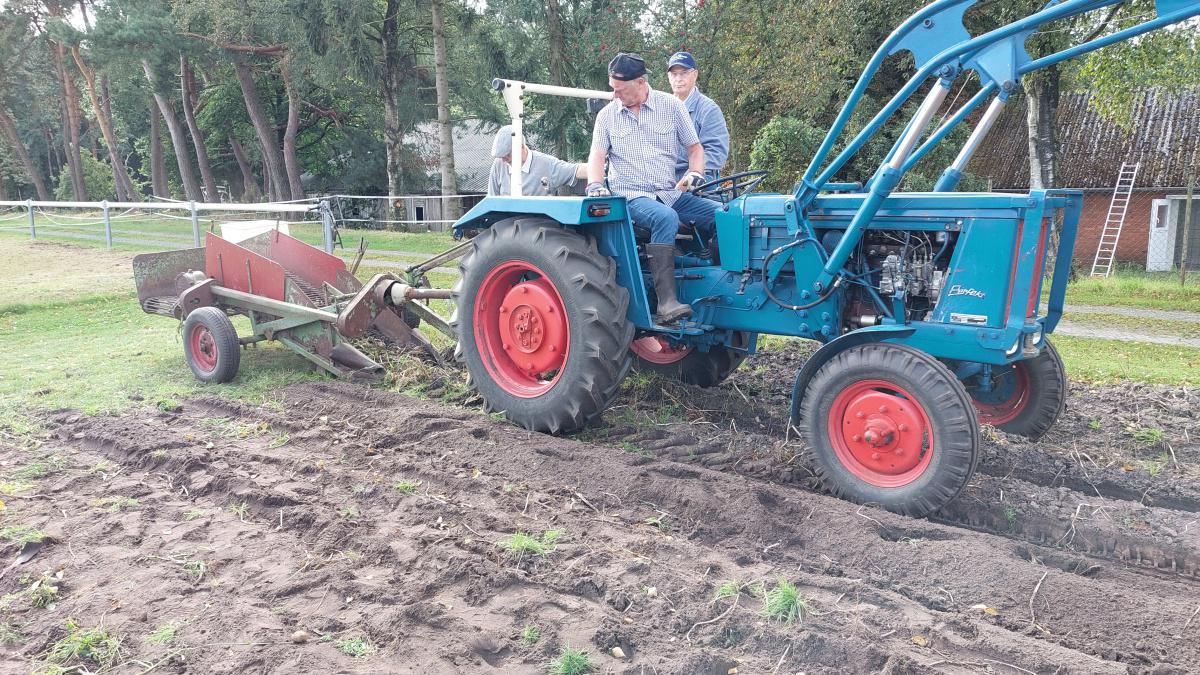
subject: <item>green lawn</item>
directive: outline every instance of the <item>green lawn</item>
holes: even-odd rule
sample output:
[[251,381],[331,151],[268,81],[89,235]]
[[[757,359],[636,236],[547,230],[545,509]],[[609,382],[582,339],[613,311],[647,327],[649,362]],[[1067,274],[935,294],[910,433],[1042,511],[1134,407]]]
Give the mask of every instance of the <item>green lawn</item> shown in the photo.
[[1128,380],[1157,384],[1195,386],[1200,383],[1200,349],[1143,343],[1054,335],[1052,339],[1064,361],[1069,377],[1080,381],[1100,383]]
[[218,391],[223,395],[259,401],[275,397],[279,389],[290,382],[326,377],[293,353],[270,343],[244,351],[238,379],[231,385],[210,386],[197,382],[184,361],[178,321],[143,313],[134,297],[115,295],[67,305],[26,308],[18,313],[0,313],[0,374],[0,417],[16,428],[36,426],[33,412],[63,408],[80,409],[89,413],[110,411],[146,402],[155,403],[206,391]]
[[[361,238],[366,240],[369,251],[395,250],[431,254],[440,253],[455,244],[450,232],[423,232],[415,233],[362,229],[341,229],[340,234],[347,253],[355,251]],[[58,213],[52,216],[36,215],[37,240],[75,243],[82,246],[104,247],[104,230],[98,213],[79,212],[70,218]],[[193,234],[190,220],[159,217],[116,218],[111,222],[115,238],[159,240],[164,242],[177,242],[178,247],[192,246]],[[291,223],[289,230],[292,235],[306,242],[320,246],[323,242],[323,231],[320,222]],[[201,237],[211,227],[219,229],[219,222],[270,217],[266,214],[206,214],[200,218]],[[24,218],[12,220],[11,214],[6,214],[10,219],[0,223],[9,227],[20,226],[24,229],[0,229],[0,237],[29,241],[29,233]],[[151,244],[114,243],[114,250],[135,251],[160,251],[164,246]],[[89,235],[100,239],[82,239],[69,235]]]
[[1190,274],[1186,285],[1180,285],[1178,273],[1150,273],[1126,270],[1118,270],[1114,275],[1106,279],[1094,279],[1083,276],[1069,285],[1066,300],[1067,304],[1113,306],[1200,312],[1200,273]]

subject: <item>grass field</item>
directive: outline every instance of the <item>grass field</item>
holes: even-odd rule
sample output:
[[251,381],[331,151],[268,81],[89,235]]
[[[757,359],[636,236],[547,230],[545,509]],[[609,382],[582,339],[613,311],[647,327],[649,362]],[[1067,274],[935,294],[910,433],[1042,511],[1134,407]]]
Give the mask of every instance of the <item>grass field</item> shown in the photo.
[[[145,240],[150,243],[114,242],[113,250],[142,252],[162,250],[168,243],[180,248],[191,246],[194,241],[190,219],[136,216],[113,219],[112,227],[114,239]],[[439,253],[455,244],[449,232],[412,233],[366,229],[340,229],[341,237],[347,252],[355,251],[361,238],[366,240],[369,251],[400,251],[429,254]],[[69,217],[60,214],[52,216],[37,215],[35,219],[38,240],[60,242],[104,248],[104,229],[99,214],[82,212]],[[0,213],[0,238],[11,238],[16,241],[30,241],[30,235],[24,214],[13,215]],[[319,246],[323,243],[323,231],[320,222],[289,223],[289,233],[302,240]],[[219,222],[270,216],[263,214],[229,214],[213,217],[209,214],[200,218],[201,236],[211,228],[219,232]]]
[[1200,273],[1189,274],[1186,285],[1180,285],[1178,273],[1149,273],[1136,271],[1120,270],[1106,280],[1089,278],[1084,275],[1068,286],[1067,304],[1112,306],[1200,312]]

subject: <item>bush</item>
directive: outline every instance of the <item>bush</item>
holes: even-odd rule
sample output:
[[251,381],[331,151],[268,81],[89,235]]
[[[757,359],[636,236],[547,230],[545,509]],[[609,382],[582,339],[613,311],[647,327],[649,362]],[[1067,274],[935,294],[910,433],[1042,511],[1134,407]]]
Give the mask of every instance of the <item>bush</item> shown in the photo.
[[771,172],[763,185],[763,189],[778,192],[790,192],[799,181],[824,138],[825,131],[795,117],[777,116],[761,129],[753,144],[751,152],[751,169],[765,169]]
[[[115,180],[111,166],[107,163],[95,158],[90,152],[82,152],[81,156],[84,184],[87,190],[88,201],[116,200]],[[74,197],[73,183],[69,167],[64,166],[59,176],[58,183],[54,191],[54,198],[61,201],[72,201]]]

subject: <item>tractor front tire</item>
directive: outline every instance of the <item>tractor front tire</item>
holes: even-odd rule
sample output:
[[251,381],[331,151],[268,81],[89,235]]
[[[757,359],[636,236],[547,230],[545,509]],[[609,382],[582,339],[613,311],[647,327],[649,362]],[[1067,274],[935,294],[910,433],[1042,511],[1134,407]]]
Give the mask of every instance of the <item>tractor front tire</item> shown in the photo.
[[803,394],[799,420],[793,420],[805,437],[816,476],[833,495],[858,503],[876,503],[889,511],[916,517],[928,516],[954,499],[969,481],[978,463],[980,440],[975,410],[965,389],[951,371],[934,357],[904,345],[874,343],[851,347],[831,358],[813,377]]
[[613,399],[633,360],[628,348],[635,328],[627,319],[628,291],[617,283],[615,262],[597,251],[595,241],[546,218],[526,217],[504,220],[478,234],[470,251],[460,262],[461,275],[452,292],[455,308],[451,324],[457,335],[456,359],[466,364],[470,386],[480,394],[489,412],[499,412],[512,422],[530,430],[555,434],[577,431],[599,417]]
[[[747,352],[722,345],[713,346],[706,353],[691,347],[680,347],[672,344],[660,335],[652,334],[635,339],[631,344],[635,369],[641,372],[650,372],[688,384],[705,388],[717,386],[728,378],[746,360]],[[734,342],[743,348],[749,344],[750,333],[739,332],[734,335]]]
[[217,307],[200,307],[189,313],[183,324],[182,330],[185,358],[196,378],[205,383],[224,383],[233,380],[239,370],[241,349],[236,330],[228,316]]
[[1026,359],[1004,367],[992,367],[992,387],[986,395],[978,391],[978,376],[968,379],[966,385],[976,407],[980,422],[989,424],[1003,431],[1035,440],[1039,439],[1051,429],[1065,408],[1067,389],[1067,380],[1062,359],[1048,338],[1044,338],[1041,353],[1032,359]]

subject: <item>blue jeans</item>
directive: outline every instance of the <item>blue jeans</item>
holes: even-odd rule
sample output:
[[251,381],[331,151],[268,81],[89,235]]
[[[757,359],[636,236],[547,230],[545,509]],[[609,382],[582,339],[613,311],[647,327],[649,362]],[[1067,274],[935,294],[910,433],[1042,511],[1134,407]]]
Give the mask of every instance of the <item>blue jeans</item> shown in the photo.
[[628,209],[632,220],[651,231],[651,243],[674,244],[680,222],[693,223],[697,231],[705,240],[710,239],[715,229],[715,213],[720,206],[718,202],[693,195],[685,192],[676,201],[673,207],[668,207],[652,197],[638,197],[628,201]]

